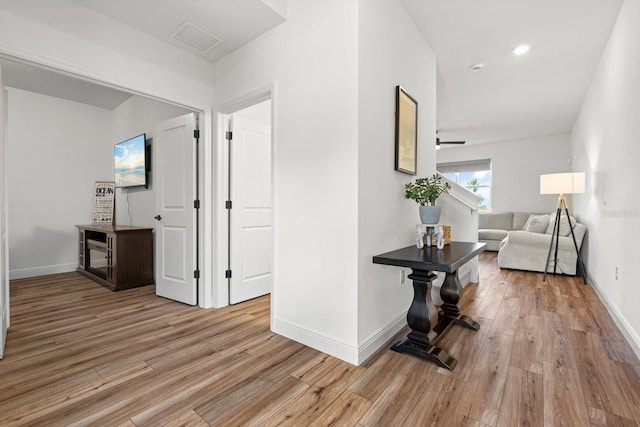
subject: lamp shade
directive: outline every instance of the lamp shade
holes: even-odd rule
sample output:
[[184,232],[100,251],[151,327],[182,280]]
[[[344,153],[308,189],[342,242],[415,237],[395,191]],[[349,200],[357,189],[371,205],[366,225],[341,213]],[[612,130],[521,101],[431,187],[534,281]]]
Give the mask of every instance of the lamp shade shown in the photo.
[[575,172],[573,173],[568,173],[546,174],[540,176],[540,194],[568,194],[585,193],[585,173],[579,172]]

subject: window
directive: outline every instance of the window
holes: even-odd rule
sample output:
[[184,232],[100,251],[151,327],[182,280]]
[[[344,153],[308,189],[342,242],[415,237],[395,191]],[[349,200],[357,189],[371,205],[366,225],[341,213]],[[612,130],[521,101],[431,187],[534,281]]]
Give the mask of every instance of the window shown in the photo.
[[479,211],[484,212],[491,212],[491,161],[487,159],[460,162],[444,163],[437,164],[437,170],[447,178],[470,190],[483,198],[479,203]]

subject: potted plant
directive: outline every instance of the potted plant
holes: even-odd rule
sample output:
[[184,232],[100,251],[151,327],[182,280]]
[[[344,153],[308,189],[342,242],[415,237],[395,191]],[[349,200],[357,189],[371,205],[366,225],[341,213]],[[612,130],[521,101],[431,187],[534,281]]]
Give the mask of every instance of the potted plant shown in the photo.
[[405,197],[415,201],[419,206],[420,217],[423,224],[437,224],[440,218],[441,210],[440,206],[435,206],[435,202],[441,194],[447,194],[451,187],[449,183],[442,181],[442,177],[435,173],[432,177],[418,178],[413,182],[405,183]]

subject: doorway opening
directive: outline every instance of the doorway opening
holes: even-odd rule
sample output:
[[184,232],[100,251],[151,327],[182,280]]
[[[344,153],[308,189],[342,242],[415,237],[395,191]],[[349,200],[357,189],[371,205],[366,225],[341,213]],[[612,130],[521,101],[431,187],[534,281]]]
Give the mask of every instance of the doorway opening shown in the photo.
[[226,138],[228,142],[227,159],[228,173],[227,202],[227,236],[228,240],[227,257],[228,303],[234,304],[250,300],[271,293],[272,275],[273,232],[272,227],[272,189],[271,128],[271,100],[268,99],[233,113],[228,117]]
[[245,95],[215,109],[214,113],[218,140],[218,178],[217,202],[222,208],[216,219],[217,249],[216,263],[218,277],[224,279],[215,281],[214,306],[221,307],[246,301],[259,302],[267,299],[271,316],[276,299],[272,287],[276,273],[273,267],[273,255],[275,246],[276,226],[274,222],[274,145],[276,130],[273,125],[276,109],[274,86],[270,85]]
[[[47,120],[38,120],[36,130],[41,133],[52,134],[52,129],[68,136],[64,149],[51,149],[52,154],[39,162],[52,168],[61,163],[53,161],[59,153],[73,152],[76,158],[80,157],[86,161],[72,163],[74,168],[67,167],[49,174],[59,180],[55,185],[66,190],[57,195],[54,210],[64,206],[64,214],[37,218],[16,214],[12,215],[17,224],[12,224],[11,252],[13,264],[10,270],[13,279],[74,271],[78,266],[77,245],[68,244],[69,239],[76,243],[74,225],[87,223],[85,205],[92,194],[84,188],[97,180],[110,180],[113,176],[113,143],[133,135],[151,131],[146,143],[157,149],[160,138],[155,138],[154,127],[156,123],[186,114],[204,119],[204,110],[175,103],[147,94],[113,86],[89,77],[85,78],[28,60],[0,55],[0,61],[5,81],[10,89],[11,107],[18,108],[18,113],[36,108],[40,111],[47,109],[48,113],[39,115]],[[159,185],[159,171],[166,168],[152,167],[149,188],[117,189],[116,216],[120,223],[150,228],[156,225],[155,193]],[[22,132],[13,131],[9,142],[17,149],[12,150],[12,186],[24,193],[37,193],[27,186],[31,183],[22,179],[19,166],[33,163],[32,152],[38,150],[31,139],[28,144],[21,144]],[[46,260],[45,246],[37,248],[43,259],[39,264],[27,263],[31,243],[30,234],[45,234],[47,246],[56,248]],[[36,114],[13,114],[13,130],[27,128],[34,132],[33,123],[22,126],[22,122]],[[197,290],[196,305],[205,305],[203,297],[207,292],[201,287]],[[32,210],[21,201],[10,205],[19,212]],[[195,232],[193,257],[198,261],[198,231]],[[196,170],[194,178],[199,177],[197,157],[193,166]],[[155,149],[150,155],[151,159],[157,159],[159,152]],[[196,218],[192,224],[196,231],[200,221]],[[187,199],[187,204],[192,207],[195,200]],[[21,75],[31,76],[30,79],[17,79]],[[28,84],[43,88],[39,92]],[[190,268],[187,273],[192,276],[196,273]],[[67,131],[61,128],[72,122]],[[73,97],[79,94],[83,95],[80,100]],[[48,145],[55,146],[48,137]]]

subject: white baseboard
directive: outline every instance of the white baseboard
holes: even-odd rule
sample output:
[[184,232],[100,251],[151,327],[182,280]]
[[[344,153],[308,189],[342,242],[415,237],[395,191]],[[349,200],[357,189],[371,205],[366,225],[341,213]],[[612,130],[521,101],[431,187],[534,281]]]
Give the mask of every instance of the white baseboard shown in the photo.
[[10,270],[9,275],[10,280],[26,278],[46,275],[70,272],[75,271],[78,267],[78,263],[70,263],[68,264],[63,264],[47,266],[27,268],[23,269],[14,270]]
[[8,325],[5,325],[5,316],[4,307],[0,305],[0,328],[2,328],[2,331],[0,331],[0,360],[1,358],[2,360],[4,351],[6,339],[6,334]]
[[289,322],[274,318],[271,326],[271,330],[276,333],[312,348],[330,355],[354,365],[358,365],[358,349],[336,339],[325,336],[316,331],[312,331]]
[[593,278],[587,275],[590,283],[593,285],[593,288],[607,310],[627,340],[637,357],[640,358],[640,335],[633,328],[616,306],[611,301],[593,279]]
[[276,333],[327,354],[357,366],[363,362],[385,344],[406,325],[406,313],[402,313],[394,319],[390,324],[385,327],[380,329],[372,334],[360,344],[357,348],[335,339],[327,337],[316,331],[311,331],[297,325],[278,319],[273,319],[271,330]]
[[358,366],[369,357],[384,345],[405,326],[407,325],[407,314],[404,312],[395,318],[390,324],[383,328],[372,334],[359,345],[358,350]]

